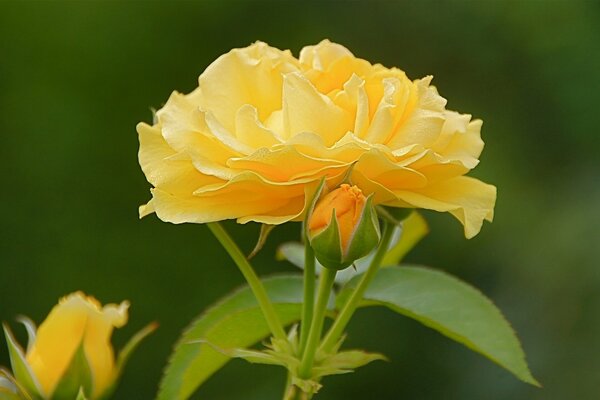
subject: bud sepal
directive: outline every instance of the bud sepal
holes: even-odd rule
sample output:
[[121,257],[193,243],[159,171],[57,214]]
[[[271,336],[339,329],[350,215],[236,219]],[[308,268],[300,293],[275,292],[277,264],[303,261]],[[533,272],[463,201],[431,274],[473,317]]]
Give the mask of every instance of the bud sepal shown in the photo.
[[[308,238],[318,260],[326,268],[337,270],[342,270],[353,264],[356,260],[369,254],[379,243],[380,235],[378,217],[372,202],[374,197],[370,195],[367,199],[357,187],[344,184],[337,189],[324,196],[317,204],[309,220]],[[328,217],[324,217],[324,213],[328,213]]]

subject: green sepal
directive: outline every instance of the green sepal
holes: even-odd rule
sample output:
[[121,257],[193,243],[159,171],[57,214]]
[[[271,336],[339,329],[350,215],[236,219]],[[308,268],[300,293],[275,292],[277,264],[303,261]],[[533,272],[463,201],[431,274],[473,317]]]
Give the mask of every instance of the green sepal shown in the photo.
[[343,258],[345,262],[349,262],[352,263],[358,259],[366,256],[378,245],[380,238],[380,234],[378,218],[373,206],[373,195],[370,195],[367,199],[366,203],[362,211],[360,221],[354,231],[349,243],[349,246],[346,253]]
[[81,388],[80,389],[77,396],[76,400],[87,400],[87,397],[85,395],[84,390],[85,389]]
[[41,388],[26,359],[22,349],[15,340],[10,330],[6,324],[3,324],[4,331],[10,356],[12,371],[16,379],[28,396],[34,399],[39,399],[43,398]]
[[22,399],[18,394],[19,389],[18,388],[17,383],[14,379],[9,372],[1,368],[0,369],[0,400],[17,399]]
[[23,386],[15,379],[9,371],[2,367],[0,367],[0,400],[11,400],[15,399],[24,400],[32,400],[32,398],[27,392]]
[[307,204],[307,208],[305,214],[303,222],[303,235],[307,241],[309,237],[308,226],[309,226],[308,221],[311,216],[322,193],[325,186],[325,177],[322,177],[315,191],[310,199]]
[[21,323],[25,328],[28,335],[27,352],[29,352],[33,346],[36,340],[37,328],[34,322],[29,318],[25,316],[21,315],[16,318],[17,322]]
[[133,335],[120,352],[117,359],[114,375],[111,384],[98,396],[98,400],[101,400],[110,398],[117,386],[124,369],[129,359],[141,342],[158,328],[158,323],[152,322]]
[[83,341],[78,347],[73,356],[69,365],[60,380],[50,398],[52,400],[71,400],[77,397],[82,388],[85,395],[89,396],[93,393],[94,385],[92,372],[87,358],[85,354]]
[[327,227],[318,234],[311,238],[310,243],[315,253],[316,258],[324,267],[335,270],[341,270],[351,265],[354,260],[350,261],[351,262],[344,261],[339,227],[335,210],[333,208],[332,213],[331,221]]
[[269,235],[272,231],[277,225],[261,224],[260,232],[259,237],[255,246],[251,252],[247,257],[248,260],[252,259],[264,246]]
[[368,255],[376,246],[380,238],[379,224],[377,215],[372,204],[373,197],[371,194],[367,199],[359,221],[353,232],[348,245],[348,249],[343,249],[341,240],[338,220],[334,208],[332,211],[331,223],[322,231],[311,239],[311,245],[315,251],[315,255],[320,264],[327,268],[335,270],[342,270],[353,264],[357,260]]

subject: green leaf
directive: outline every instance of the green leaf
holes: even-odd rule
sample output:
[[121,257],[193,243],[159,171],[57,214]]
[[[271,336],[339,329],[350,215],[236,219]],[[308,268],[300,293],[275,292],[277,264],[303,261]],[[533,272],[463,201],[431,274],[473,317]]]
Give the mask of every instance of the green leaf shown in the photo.
[[321,360],[318,360],[318,364],[312,370],[313,374],[312,378],[315,379],[330,375],[350,373],[355,369],[377,360],[387,361],[387,359],[384,355],[376,353],[370,353],[360,350],[346,350],[328,356]]
[[[522,348],[512,328],[495,305],[477,289],[443,272],[421,267],[396,266],[380,269],[364,295],[364,305],[383,305],[399,313],[414,319],[452,339],[483,355],[509,371],[522,381],[536,386],[540,386],[528,368]],[[357,279],[353,279],[343,290],[338,297],[338,305],[344,303],[357,283]]]
[[7,325],[3,324],[3,327],[7,343],[13,373],[16,379],[28,393],[31,397],[38,398],[42,398],[40,386],[36,378],[26,360],[22,349],[15,340],[10,330]]
[[[158,400],[179,400],[189,398],[198,387],[231,359],[217,350],[213,346],[223,349],[248,347],[269,336],[269,329],[257,303],[248,287],[244,286],[215,305],[194,321],[181,337],[166,369],[159,389]],[[288,325],[300,319],[303,294],[302,276],[288,275],[269,278],[262,280],[282,323]],[[193,343],[202,340],[212,344]]]
[[383,260],[382,263],[383,267],[399,264],[406,254],[413,248],[426,236],[429,231],[428,225],[423,217],[418,212],[414,211],[410,215],[401,222],[401,231],[400,238],[394,246],[388,251]]
[[85,354],[83,343],[81,343],[78,347],[71,360],[69,366],[64,373],[54,391],[51,397],[52,400],[68,400],[76,398],[82,388],[89,397],[93,392],[93,378],[89,363]]

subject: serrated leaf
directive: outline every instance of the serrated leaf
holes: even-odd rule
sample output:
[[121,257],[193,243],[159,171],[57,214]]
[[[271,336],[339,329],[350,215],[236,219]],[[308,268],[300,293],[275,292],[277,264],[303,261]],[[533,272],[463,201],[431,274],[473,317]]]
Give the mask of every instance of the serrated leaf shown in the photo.
[[[491,301],[475,288],[443,272],[423,267],[397,266],[381,269],[377,274],[363,296],[364,306],[383,305],[399,313],[414,319],[450,338],[481,354],[507,370],[524,382],[537,386],[540,386],[528,368],[523,350],[513,330],[500,311]],[[354,278],[338,296],[338,304],[344,304],[357,282]]]
[[382,262],[382,266],[398,265],[408,252],[413,248],[428,234],[429,230],[427,223],[420,213],[413,211],[409,216],[402,221],[401,226],[401,234],[399,240],[387,252]]
[[7,343],[13,373],[16,379],[23,387],[32,398],[42,398],[40,386],[36,378],[26,360],[22,349],[16,341],[7,325],[3,324],[3,327]]
[[[189,398],[203,382],[227,363],[231,359],[207,344],[190,343],[196,341],[203,340],[224,349],[233,348],[246,348],[268,337],[270,331],[255,299],[249,288],[244,286],[219,302],[196,319],[181,337],[166,369],[159,389],[158,400],[179,400]],[[302,277],[289,275],[264,279],[263,282],[269,296],[282,323],[288,325],[300,319],[303,294],[303,284]]]
[[83,343],[81,343],[75,352],[66,371],[64,372],[51,397],[52,400],[67,400],[76,398],[80,390],[83,388],[84,392],[89,396],[93,393],[93,378],[89,363],[85,354]]

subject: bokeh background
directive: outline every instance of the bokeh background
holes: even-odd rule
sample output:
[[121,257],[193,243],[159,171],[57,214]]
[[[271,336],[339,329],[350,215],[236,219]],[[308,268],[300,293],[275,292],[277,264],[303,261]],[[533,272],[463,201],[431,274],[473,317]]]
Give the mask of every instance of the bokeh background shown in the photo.
[[[21,312],[40,322],[60,296],[80,288],[104,301],[132,300],[130,323],[114,335],[118,345],[152,319],[162,325],[131,360],[116,399],[152,399],[172,344],[190,319],[243,281],[241,276],[204,226],[163,224],[154,216],[138,221],[137,206],[149,199],[149,186],[138,166],[136,122],[151,120],[150,107],[160,107],[172,90],[191,91],[204,68],[220,54],[259,39],[297,53],[301,47],[328,38],[343,44],[364,59],[402,68],[414,79],[431,73],[442,95],[449,99],[449,107],[483,119],[486,148],[474,175],[497,185],[499,192],[495,223],[486,225],[478,237],[465,241],[460,225],[449,216],[426,212],[432,232],[407,260],[444,269],[479,287],[501,307],[520,335],[534,373],[545,389],[528,387],[482,357],[412,321],[382,309],[361,310],[351,324],[348,344],[386,353],[392,363],[374,363],[349,376],[328,378],[319,399],[596,399],[600,392],[600,111],[600,2],[503,2],[481,1],[457,2],[212,2],[0,2],[0,156],[2,183],[0,198],[0,320],[10,321],[22,340],[25,335],[12,319]],[[250,366],[235,360],[208,382],[194,397],[200,399],[279,399],[284,373],[275,367]],[[294,270],[288,263],[273,260],[277,244],[297,237],[298,226],[283,227],[256,259],[260,274]],[[246,251],[251,248],[258,227],[227,225]],[[4,344],[0,346],[0,364],[9,364]]]

